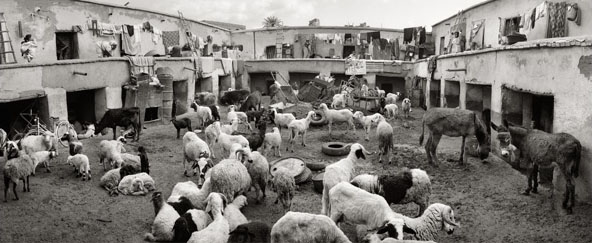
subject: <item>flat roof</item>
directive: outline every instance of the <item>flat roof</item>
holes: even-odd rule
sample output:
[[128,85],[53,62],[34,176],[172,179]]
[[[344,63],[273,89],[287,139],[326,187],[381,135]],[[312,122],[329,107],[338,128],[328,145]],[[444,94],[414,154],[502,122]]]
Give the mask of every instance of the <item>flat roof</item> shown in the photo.
[[[496,0],[488,0],[481,2],[471,6],[467,8],[462,10],[462,12],[465,12],[476,8],[490,3],[493,2],[498,1]],[[456,14],[454,15],[452,15],[452,16],[442,20],[432,25],[432,27],[440,24],[451,19],[455,18],[458,15]]]
[[[173,18],[179,19],[179,16],[167,13],[156,11],[141,8],[133,7],[129,7],[120,5],[116,5],[108,3],[91,1],[92,0],[73,0],[71,1],[100,5],[105,6],[122,9],[133,10],[145,12],[155,14],[161,15]],[[201,21],[189,18],[184,18],[187,20],[196,23],[204,25],[209,27],[216,28],[221,30],[231,32],[228,29]]]
[[285,30],[305,30],[309,29],[313,30],[318,29],[324,30],[336,29],[351,30],[355,30],[362,31],[360,30],[375,31],[380,31],[401,32],[402,34],[403,30],[401,29],[382,28],[376,27],[357,27],[337,26],[281,26],[283,27],[261,28],[253,29],[249,29],[237,31],[232,31],[233,33],[254,32],[262,31]]

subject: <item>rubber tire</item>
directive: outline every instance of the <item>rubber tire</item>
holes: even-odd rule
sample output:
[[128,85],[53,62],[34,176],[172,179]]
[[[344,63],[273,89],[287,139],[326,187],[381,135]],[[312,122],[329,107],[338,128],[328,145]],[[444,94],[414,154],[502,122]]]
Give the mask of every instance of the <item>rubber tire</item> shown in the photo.
[[321,116],[320,117],[320,119],[316,120],[313,118],[311,121],[310,125],[313,126],[322,126],[327,124],[326,116],[325,116],[324,112],[319,111],[315,111],[317,117]]
[[311,170],[314,171],[318,171],[323,170],[326,166],[326,164],[322,162],[305,162],[307,167]]
[[298,176],[294,177],[295,183],[296,185],[301,184],[309,181],[312,177],[312,171],[308,168],[306,167]]
[[[343,156],[349,154],[349,148],[346,147],[346,143],[338,142],[327,142],[322,145],[322,152],[327,155],[332,156]],[[338,146],[337,148],[333,147],[329,147],[332,145],[334,146]]]

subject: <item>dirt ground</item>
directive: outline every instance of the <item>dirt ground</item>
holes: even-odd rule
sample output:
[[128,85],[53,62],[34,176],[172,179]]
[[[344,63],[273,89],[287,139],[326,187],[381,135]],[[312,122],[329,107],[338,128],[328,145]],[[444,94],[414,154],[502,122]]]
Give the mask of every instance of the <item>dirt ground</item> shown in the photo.
[[[592,242],[592,205],[577,202],[573,215],[563,215],[551,209],[549,188],[542,188],[539,195],[525,196],[520,194],[526,186],[526,178],[501,160],[490,156],[486,163],[471,157],[464,166],[446,159],[459,159],[460,138],[443,138],[438,149],[442,163],[437,169],[427,164],[423,147],[418,146],[418,140],[421,130],[422,109],[415,109],[407,122],[410,128],[404,128],[401,120],[391,121],[395,129],[397,148],[393,165],[377,164],[377,155],[357,164],[360,173],[393,173],[402,166],[425,169],[431,177],[433,191],[431,202],[441,202],[452,206],[455,211],[456,219],[462,226],[451,235],[440,233],[437,242]],[[10,191],[8,203],[0,202],[0,242],[143,242],[143,234],[149,231],[154,217],[153,207],[150,201],[151,196],[127,196],[109,197],[106,191],[99,187],[99,178],[105,173],[98,162],[97,149],[100,140],[112,138],[110,133],[105,136],[84,140],[84,152],[91,160],[93,179],[89,182],[76,177],[72,168],[66,164],[67,150],[62,147],[58,158],[52,161],[52,173],[46,173],[44,168],[38,167],[36,176],[31,178],[31,192],[23,193],[18,185],[20,201],[12,201],[13,196]],[[134,151],[139,143],[147,148],[151,164],[151,174],[156,181],[157,191],[163,191],[167,198],[175,183],[195,179],[183,177],[181,140],[175,139],[175,128],[171,125],[148,125],[148,129],[144,130],[140,142],[126,145],[127,151]],[[330,140],[326,127],[312,127],[307,137],[308,147],[295,146],[295,153],[282,152],[282,156],[299,156],[307,160],[321,161],[327,164],[338,161],[340,157],[330,157],[321,153],[321,144]],[[268,190],[268,196],[263,204],[257,206],[253,200],[254,192],[249,193],[249,205],[242,210],[248,219],[263,221],[271,225],[282,216],[280,206],[273,204],[276,195]],[[292,211],[321,213],[320,194],[314,192],[312,182],[300,186],[295,196]],[[346,134],[346,125],[334,127],[334,139],[346,142],[358,141],[371,151],[377,151],[377,142],[364,142],[362,129]],[[394,210],[411,216],[416,214],[417,205],[392,205]],[[354,228],[346,225],[343,229],[352,241],[356,242]],[[371,131],[371,139],[375,138],[375,130]],[[0,169],[6,163],[2,159]],[[288,137],[285,130],[283,138]]]

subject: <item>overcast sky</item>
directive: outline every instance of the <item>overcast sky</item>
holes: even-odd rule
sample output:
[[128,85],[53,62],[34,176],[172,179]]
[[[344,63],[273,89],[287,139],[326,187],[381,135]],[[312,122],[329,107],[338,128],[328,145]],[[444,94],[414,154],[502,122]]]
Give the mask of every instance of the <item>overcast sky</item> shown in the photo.
[[176,14],[178,9],[182,11],[185,17],[200,20],[211,20],[235,23],[245,25],[249,28],[260,28],[265,17],[273,15],[279,17],[286,26],[307,26],[310,19],[319,18],[322,26],[342,26],[346,24],[358,24],[364,22],[373,27],[395,28],[400,29],[407,27],[424,26],[431,30],[431,25],[483,0],[162,0],[158,1],[152,0],[92,0],[98,2],[103,2],[120,5],[130,2],[129,7],[136,7]]

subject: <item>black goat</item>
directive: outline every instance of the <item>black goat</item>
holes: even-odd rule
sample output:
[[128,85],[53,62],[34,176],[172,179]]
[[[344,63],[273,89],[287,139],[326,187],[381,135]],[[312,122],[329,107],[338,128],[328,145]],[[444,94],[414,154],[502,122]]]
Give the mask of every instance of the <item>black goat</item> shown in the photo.
[[150,168],[149,162],[145,148],[143,146],[139,146],[138,149],[138,156],[140,157],[141,167],[141,172],[144,172],[148,174],[150,173],[149,166]]
[[139,141],[141,131],[142,127],[141,120],[140,108],[136,107],[129,107],[127,108],[109,109],[104,115],[100,122],[96,126],[95,135],[97,135],[104,129],[110,127],[113,129],[113,140],[117,139],[116,138],[116,126],[127,127],[132,126],[135,131],[135,137],[134,141]]
[[271,242],[270,236],[271,230],[270,226],[262,222],[255,221],[244,224],[239,225],[234,231],[230,232],[230,237],[229,235],[228,243],[267,243]]
[[252,92],[242,104],[239,110],[243,112],[246,112],[252,110],[256,110],[256,111],[261,109],[261,92],[257,91]]
[[186,127],[187,131],[192,131],[191,120],[188,118],[182,118],[178,120],[174,117],[170,120],[172,124],[173,124],[177,131],[177,139],[181,138],[180,137],[180,130]]
[[220,97],[220,104],[226,106],[231,105],[235,105],[237,106],[243,102],[249,95],[250,94],[248,90],[235,90],[231,91],[226,91],[222,97]]

